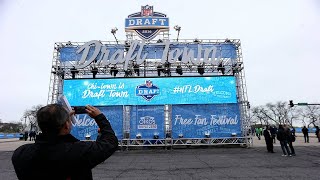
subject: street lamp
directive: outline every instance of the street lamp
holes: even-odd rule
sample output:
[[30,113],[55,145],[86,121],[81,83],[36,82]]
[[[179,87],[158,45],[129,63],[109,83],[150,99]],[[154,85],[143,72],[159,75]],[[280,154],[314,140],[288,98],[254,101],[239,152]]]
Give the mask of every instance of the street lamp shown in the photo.
[[112,33],[115,39],[117,44],[118,44],[118,41],[115,35],[118,29],[116,27],[112,29],[111,28],[111,33]]
[[178,33],[177,36],[177,42],[179,38],[179,34],[181,30],[181,26],[175,25],[174,28]]

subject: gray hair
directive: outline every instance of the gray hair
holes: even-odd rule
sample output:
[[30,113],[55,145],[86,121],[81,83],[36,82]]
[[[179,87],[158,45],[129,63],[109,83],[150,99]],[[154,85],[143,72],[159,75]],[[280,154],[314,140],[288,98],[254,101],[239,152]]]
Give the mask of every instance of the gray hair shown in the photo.
[[62,105],[58,104],[50,104],[40,108],[37,112],[37,121],[40,128],[44,134],[48,134],[57,135],[60,131],[66,121],[69,120],[69,114],[68,112]]

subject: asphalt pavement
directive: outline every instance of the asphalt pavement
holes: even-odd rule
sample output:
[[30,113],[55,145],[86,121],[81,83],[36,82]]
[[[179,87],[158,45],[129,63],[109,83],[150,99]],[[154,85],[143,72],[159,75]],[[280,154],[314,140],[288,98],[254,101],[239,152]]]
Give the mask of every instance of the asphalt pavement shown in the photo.
[[[120,151],[117,152],[103,163],[99,165],[92,170],[94,179],[99,179],[144,180],[152,179],[157,180],[187,180],[196,179],[207,180],[211,179],[226,180],[252,180],[257,179],[280,180],[285,179],[304,180],[320,180],[320,146],[315,137],[310,137],[310,143],[304,143],[303,139],[300,135],[294,143],[294,145],[297,156],[289,157],[282,157],[281,149],[277,141],[274,148],[276,153],[267,153],[265,145],[264,139],[259,140],[254,136],[253,147],[247,148],[236,146],[219,146],[182,149],[165,150],[161,148],[157,149],[151,149]],[[11,161],[11,157],[14,149],[23,144],[31,142],[18,140],[5,142],[0,139],[0,180],[13,180],[17,179]]]

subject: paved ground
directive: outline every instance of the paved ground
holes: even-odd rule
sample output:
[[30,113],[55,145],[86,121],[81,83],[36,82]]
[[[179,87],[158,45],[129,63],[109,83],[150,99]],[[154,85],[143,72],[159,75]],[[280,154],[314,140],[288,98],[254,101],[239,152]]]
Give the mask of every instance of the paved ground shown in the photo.
[[[94,179],[125,179],[129,180],[158,179],[179,179],[183,180],[187,179],[214,179],[225,180],[238,179],[242,180],[267,179],[272,179],[276,180],[289,179],[302,180],[300,179],[315,180],[320,180],[320,145],[313,136],[310,140],[310,143],[304,143],[302,137],[298,137],[294,144],[297,156],[293,157],[282,157],[278,141],[275,145],[275,149],[276,153],[272,154],[266,152],[265,144],[263,139],[259,141],[254,136],[254,143],[252,148],[230,147],[197,148],[166,150],[161,149],[145,150],[137,150],[117,152],[109,159],[104,163],[99,165],[93,169]],[[17,140],[6,142],[0,139],[0,180],[17,180],[11,162],[12,151],[17,147],[27,142],[22,142]]]

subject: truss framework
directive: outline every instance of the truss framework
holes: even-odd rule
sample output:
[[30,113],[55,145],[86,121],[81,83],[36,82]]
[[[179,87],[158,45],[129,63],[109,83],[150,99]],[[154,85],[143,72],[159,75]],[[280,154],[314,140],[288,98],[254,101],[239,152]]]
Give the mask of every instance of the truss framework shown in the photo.
[[[205,145],[228,144],[245,144],[249,146],[253,145],[248,134],[250,127],[250,123],[248,115],[248,101],[247,92],[241,45],[240,39],[218,39],[198,39],[197,41],[201,43],[212,44],[217,44],[232,43],[235,45],[237,54],[236,59],[224,58],[220,59],[223,65],[225,71],[222,73],[217,65],[203,63],[204,75],[207,76],[216,76],[231,75],[236,78],[237,86],[237,101],[240,105],[241,119],[242,137],[237,137],[236,139],[228,137],[224,138],[196,139],[179,139],[175,140],[171,139],[169,144],[166,139],[158,140],[150,140],[146,139],[134,140],[122,140],[121,143],[125,142],[125,146],[145,146],[148,144],[155,146],[180,145],[186,145],[187,142],[191,142],[191,145]],[[48,97],[48,103],[56,103],[58,95],[62,94],[63,79],[72,79],[72,69],[78,62],[74,61],[68,62],[60,62],[60,51],[61,47],[81,47],[85,42],[58,42],[60,43],[55,43],[54,48]],[[125,71],[122,64],[117,64],[116,67],[119,73],[114,76],[110,72],[113,65],[108,66],[104,66],[98,63],[95,63],[82,69],[77,69],[77,73],[75,74],[75,78],[92,78],[93,73],[92,72],[93,68],[97,68],[98,72],[97,73],[96,78],[107,78],[130,77],[138,77],[137,68],[134,67],[132,61],[127,71]],[[198,64],[182,63],[178,61],[169,65],[167,73],[161,72],[160,76],[165,77],[203,76],[198,73]],[[161,59],[146,59],[144,63],[138,66],[140,77],[158,77],[158,71],[157,66],[161,65]],[[164,105],[165,111],[165,134],[171,134],[171,112],[172,114],[171,105]],[[128,136],[130,125],[130,107],[125,105],[123,124],[124,137]],[[183,40],[179,40],[179,44],[187,44],[194,43],[194,39],[187,39]],[[127,41],[117,41],[121,44],[125,44],[128,40],[136,39],[133,34],[131,38],[129,38],[127,33]],[[104,41],[101,43],[111,45],[116,43],[116,41]],[[181,67],[183,74],[179,74],[176,70],[179,65]],[[151,40],[146,43],[156,43],[156,40]]]

